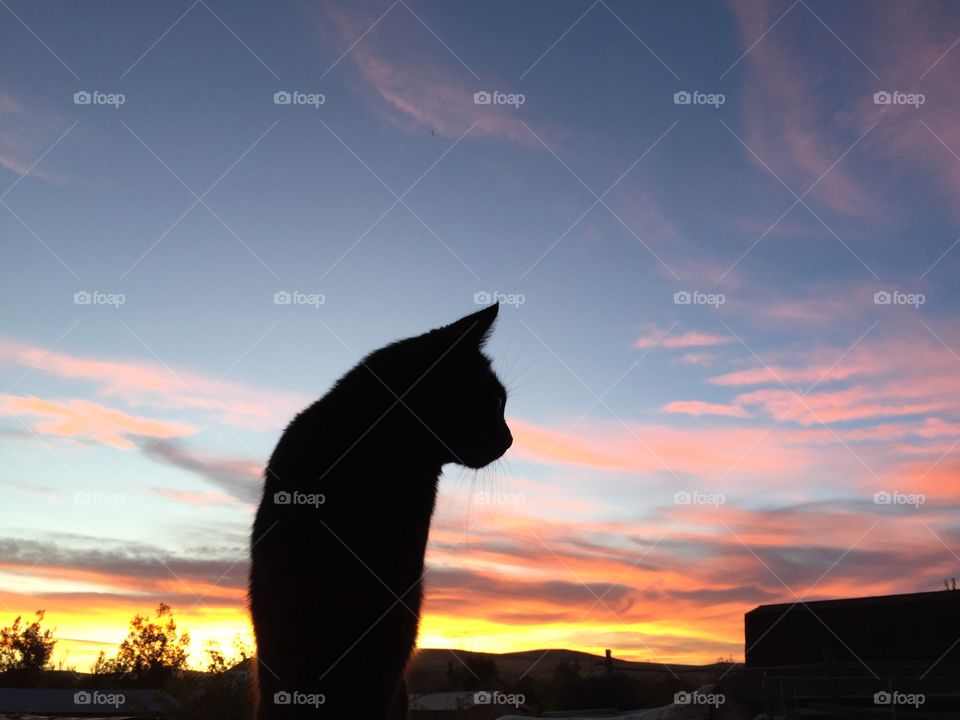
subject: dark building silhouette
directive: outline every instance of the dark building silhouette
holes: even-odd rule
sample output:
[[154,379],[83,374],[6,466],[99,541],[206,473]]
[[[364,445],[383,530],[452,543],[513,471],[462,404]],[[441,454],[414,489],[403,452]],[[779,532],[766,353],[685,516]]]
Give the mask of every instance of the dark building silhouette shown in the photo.
[[960,664],[960,591],[943,591],[759,606],[745,614],[745,659],[747,667],[770,667],[831,662],[856,663],[860,662],[919,663],[942,666]]

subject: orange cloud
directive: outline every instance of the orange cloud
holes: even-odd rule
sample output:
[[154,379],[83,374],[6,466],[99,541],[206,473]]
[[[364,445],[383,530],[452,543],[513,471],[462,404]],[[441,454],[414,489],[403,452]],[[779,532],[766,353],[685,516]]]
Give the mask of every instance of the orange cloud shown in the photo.
[[511,419],[509,423],[514,439],[514,451],[525,457],[535,459],[607,470],[631,470],[633,465],[629,460],[610,452],[601,446],[574,436],[565,436],[559,432],[541,427],[516,419]]
[[796,446],[788,432],[780,428],[731,428],[727,427],[685,428],[591,420],[584,420],[567,433],[564,429],[539,426],[511,418],[510,425],[516,441],[511,452],[522,458],[549,465],[571,465],[606,471],[617,471],[640,474],[661,473],[675,474],[687,473],[706,479],[721,479],[735,467],[742,480],[750,474],[769,482],[770,477],[777,477],[784,481],[794,473],[812,466],[818,455],[825,458],[823,448],[814,450]]
[[30,396],[0,395],[0,416],[24,415],[40,418],[33,429],[37,433],[54,436],[90,440],[122,449],[131,449],[134,445],[129,436],[168,438],[188,435],[198,432],[196,428],[185,423],[156,420],[131,415],[90,401],[79,399],[52,401]]

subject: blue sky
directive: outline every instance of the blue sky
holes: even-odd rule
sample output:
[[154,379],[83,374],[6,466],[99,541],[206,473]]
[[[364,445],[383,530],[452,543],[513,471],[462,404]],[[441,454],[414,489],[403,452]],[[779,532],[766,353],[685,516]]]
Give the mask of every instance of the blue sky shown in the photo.
[[[9,616],[44,605],[76,645],[77,662],[123,635],[124,618],[165,599],[208,638],[244,631],[242,556],[259,470],[288,418],[371,349],[476,310],[477,293],[509,295],[489,350],[514,392],[507,408],[518,442],[504,463],[475,481],[449,467],[430,557],[439,579],[429,584],[424,643],[501,650],[553,645],[595,650],[612,645],[624,656],[699,661],[742,654],[741,613],[762,602],[857,593],[931,589],[957,570],[956,483],[957,251],[959,9],[948,3],[658,3],[588,2],[452,4],[402,1],[361,3],[5,4],[0,10],[0,237],[3,242],[0,429],[6,558],[2,571],[14,583],[0,605]],[[472,492],[493,482],[506,500],[480,509]],[[275,104],[277,92],[323,95],[323,104]],[[480,91],[522,95],[522,104],[475,104]],[[77,92],[123,95],[123,104],[76,104]],[[677,491],[724,497],[722,503],[677,503]],[[313,304],[275,304],[283,291],[324,299]],[[925,502],[874,503],[876,492],[898,492]],[[596,596],[615,586],[613,608]]]

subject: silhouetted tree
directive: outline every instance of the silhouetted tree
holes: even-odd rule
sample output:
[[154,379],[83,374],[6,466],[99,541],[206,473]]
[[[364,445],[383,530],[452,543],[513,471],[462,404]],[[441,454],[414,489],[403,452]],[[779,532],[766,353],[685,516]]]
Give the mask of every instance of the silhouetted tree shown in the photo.
[[41,625],[45,614],[45,610],[38,610],[34,621],[28,625],[22,625],[22,619],[19,615],[12,625],[0,630],[0,671],[40,671],[49,668],[54,646],[56,642],[53,638],[51,629],[42,630]]
[[212,673],[223,673],[249,660],[254,654],[251,646],[238,635],[233,639],[233,654],[228,657],[222,650],[217,641],[209,641],[204,652],[208,655],[207,672]]
[[108,659],[102,650],[94,667],[94,673],[117,673],[130,676],[135,681],[162,683],[172,672],[186,668],[190,638],[186,631],[179,634],[169,606],[161,602],[156,612],[156,621],[138,614],[131,621],[128,636],[122,641],[116,658]]

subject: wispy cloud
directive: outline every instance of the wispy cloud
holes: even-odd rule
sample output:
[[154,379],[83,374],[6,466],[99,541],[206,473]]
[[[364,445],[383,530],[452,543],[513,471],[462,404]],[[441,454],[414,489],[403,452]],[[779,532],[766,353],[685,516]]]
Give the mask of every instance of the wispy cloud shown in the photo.
[[[33,166],[46,149],[44,143],[53,143],[57,138],[56,133],[44,138],[50,124],[35,108],[30,107],[22,100],[0,87],[0,166],[21,176],[25,175],[29,172],[31,176],[50,182],[61,182],[63,177],[45,167]],[[44,133],[37,132],[42,128]]]
[[45,435],[93,441],[121,449],[129,449],[135,446],[135,437],[168,438],[190,435],[197,432],[197,428],[182,422],[159,420],[136,416],[83,399],[47,400],[32,396],[2,395],[0,399],[0,416],[17,416],[35,418],[34,432]]
[[[359,88],[384,117],[398,126],[410,129],[425,129],[446,138],[457,139],[472,126],[471,138],[496,138],[532,148],[542,148],[539,142],[523,125],[512,106],[474,104],[474,92],[495,89],[482,87],[469,71],[404,5],[397,5],[384,16],[370,9],[366,3],[346,5],[329,3],[312,16],[314,26],[323,36],[334,40],[348,51],[342,60],[343,66],[355,68],[362,83]],[[399,23],[404,23],[404,34],[415,34],[419,39],[414,53],[408,43],[402,53],[390,48],[391,34],[382,28],[389,26],[394,35]],[[506,85],[500,91],[510,90]]]
[[[259,501],[262,482],[263,465],[253,460],[220,457],[198,451],[172,440],[163,440],[140,444],[141,449],[147,457],[193,473],[205,479],[226,492],[228,496],[249,504],[254,504]],[[164,494],[175,499],[186,501],[209,501],[213,495],[206,493],[201,494],[193,493],[187,494],[165,491]]]
[[652,328],[634,342],[634,346],[640,349],[645,349],[657,346],[669,349],[684,349],[710,347],[729,344],[735,340],[729,336],[697,331],[688,331],[678,334],[664,333],[656,328]]
[[731,417],[745,417],[747,413],[742,406],[717,404],[698,401],[674,401],[666,405],[662,408],[665,412],[674,413],[686,414],[698,416],[703,415],[715,415]]
[[[748,75],[743,90],[747,149],[742,150],[763,174],[770,176],[767,166],[782,177],[799,196],[820,179],[812,193],[817,201],[840,213],[875,219],[881,216],[883,209],[863,182],[843,163],[833,165],[858,138],[854,134],[840,142],[829,136],[823,119],[831,112],[795,46],[790,24],[808,21],[830,41],[829,32],[812,18],[805,16],[801,8],[764,36],[777,19],[776,5],[761,0],[731,0],[730,4],[740,27],[744,48],[750,48],[743,60]],[[836,50],[841,53],[846,52],[838,42]]]
[[955,46],[956,38],[955,17],[950,7],[934,3],[902,3],[889,6],[874,21],[875,43],[891,50],[879,54],[878,70],[883,80],[876,89],[922,94],[925,101],[920,110],[910,105],[874,104],[872,95],[867,93],[840,118],[859,132],[878,122],[871,145],[887,168],[884,175],[898,184],[888,187],[891,197],[902,191],[905,183],[919,182],[956,217],[955,195],[960,189],[960,122],[960,96],[957,91],[957,79],[960,57]]
[[157,487],[150,487],[151,491],[163,497],[192,506],[203,507],[214,505],[221,505],[234,502],[237,499],[227,493],[221,493],[205,491],[195,491],[175,490],[167,488]]
[[105,397],[118,399],[132,406],[147,406],[156,410],[206,410],[232,425],[259,430],[280,427],[295,412],[306,404],[307,399],[290,393],[263,389],[224,379],[168,367],[155,362],[133,359],[106,359],[60,353],[13,341],[0,341],[0,364],[22,367],[63,379],[93,383],[96,391]]
[[761,425],[746,428],[718,427],[688,427],[594,420],[582,420],[573,430],[566,431],[561,424],[553,428],[510,419],[515,441],[513,452],[519,457],[549,465],[584,467],[607,472],[621,472],[645,475],[664,475],[678,480],[682,477],[697,477],[708,483],[723,478],[735,467],[740,482],[752,477],[757,481],[777,477],[785,480],[814,465],[818,455],[825,456],[822,447],[816,450],[798,447],[786,430],[769,430]]

